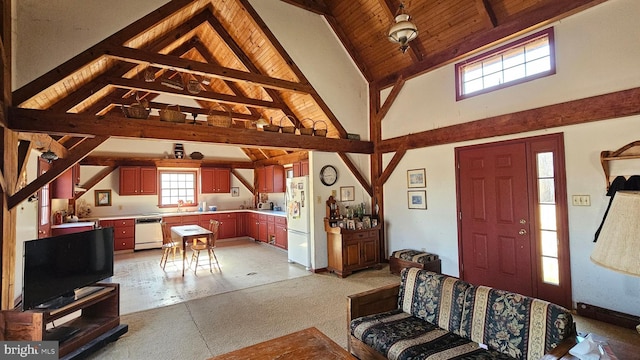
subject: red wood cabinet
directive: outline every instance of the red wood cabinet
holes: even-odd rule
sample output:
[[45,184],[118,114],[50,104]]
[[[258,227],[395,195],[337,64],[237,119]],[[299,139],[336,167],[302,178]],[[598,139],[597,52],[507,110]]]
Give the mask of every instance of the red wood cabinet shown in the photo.
[[114,251],[127,250],[133,250],[135,243],[135,221],[132,217],[128,219],[106,220],[100,220],[99,222],[100,226],[104,228],[109,227],[114,227]]
[[284,217],[275,217],[275,246],[285,249],[287,249],[288,245],[287,223],[287,219]]
[[51,183],[51,198],[60,199],[70,199],[74,198],[75,192],[75,185],[79,184],[80,170],[80,164],[76,164],[70,168],[57,178]]
[[255,169],[256,170],[258,182],[258,191],[264,193],[278,193],[285,192],[285,176],[284,167],[280,165],[271,165]]
[[[201,224],[200,215],[182,215],[181,218],[181,224],[184,225],[199,225]],[[208,229],[208,225],[204,228]]]
[[201,193],[230,193],[230,169],[226,168],[201,168]]
[[263,214],[259,214],[258,217],[258,237],[257,239],[262,242],[267,242],[268,240],[267,216],[267,215]]
[[267,242],[270,244],[275,245],[275,217],[271,215],[270,215],[268,216],[267,217]]
[[157,171],[155,167],[122,166],[120,170],[119,195],[150,195],[157,194]]
[[299,162],[293,163],[293,176],[296,177],[302,176],[309,175],[309,162],[308,160],[304,160]]
[[249,213],[249,217],[247,226],[248,228],[248,233],[250,237],[256,240],[259,240],[259,215],[255,213]]
[[236,213],[220,213],[219,216],[220,225],[219,230],[219,234],[218,238],[223,239],[232,238],[237,236],[236,230],[237,222],[237,217]]

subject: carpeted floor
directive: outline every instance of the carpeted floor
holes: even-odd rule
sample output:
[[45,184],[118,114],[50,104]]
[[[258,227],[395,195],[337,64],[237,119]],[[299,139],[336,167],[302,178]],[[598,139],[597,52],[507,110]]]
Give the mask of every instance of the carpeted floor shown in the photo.
[[[249,241],[241,240],[221,244],[216,253],[222,265],[222,271],[208,272],[208,262],[195,274],[190,270],[182,278],[179,263],[169,264],[164,272],[158,267],[159,251],[147,251],[121,256],[116,261],[116,275],[112,281],[121,283],[121,322],[129,325],[129,333],[89,357],[91,359],[203,359],[314,326],[344,348],[347,344],[346,319],[346,296],[399,281],[399,276],[390,275],[387,266],[379,270],[360,271],[342,280],[331,274],[311,274],[298,265],[286,263],[286,252]],[[576,316],[577,331],[588,333],[592,332],[633,344],[640,344],[640,337],[635,331]]]
[[129,325],[129,332],[91,357],[93,359],[203,359],[313,326],[346,348],[346,296],[384,285],[398,282],[398,277],[389,274],[388,267],[379,270],[363,271],[342,279],[330,274],[315,274],[220,294],[181,303],[122,316],[121,321]]

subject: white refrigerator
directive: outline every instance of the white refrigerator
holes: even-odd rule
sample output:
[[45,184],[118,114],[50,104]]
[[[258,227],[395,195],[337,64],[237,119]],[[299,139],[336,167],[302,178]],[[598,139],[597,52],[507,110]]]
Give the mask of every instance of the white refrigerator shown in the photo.
[[288,244],[288,260],[292,263],[297,263],[304,266],[308,271],[311,267],[310,219],[310,203],[311,195],[309,189],[309,181],[308,176],[288,178],[286,184],[286,202],[287,222]]

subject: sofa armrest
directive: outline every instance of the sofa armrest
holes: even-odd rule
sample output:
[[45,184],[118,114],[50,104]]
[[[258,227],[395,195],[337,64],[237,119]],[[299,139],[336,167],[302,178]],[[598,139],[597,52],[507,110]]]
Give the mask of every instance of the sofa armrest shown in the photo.
[[566,338],[553,349],[542,357],[541,360],[556,360],[565,358],[567,356],[570,349],[577,344],[577,340],[576,336],[570,336]]
[[360,317],[392,310],[397,308],[398,297],[400,284],[393,284],[356,294],[351,295],[347,297],[348,303],[348,324],[350,324],[351,320]]

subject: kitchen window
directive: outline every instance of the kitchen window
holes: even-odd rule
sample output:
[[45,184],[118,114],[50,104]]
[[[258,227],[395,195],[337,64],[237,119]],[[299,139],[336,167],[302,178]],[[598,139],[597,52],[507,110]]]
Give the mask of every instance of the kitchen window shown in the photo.
[[460,100],[477,95],[555,74],[555,56],[553,27],[542,31],[462,62],[455,65],[456,87],[456,100]]
[[184,204],[197,204],[196,193],[197,195],[197,184],[197,171],[159,171],[160,179],[159,199],[161,207],[170,207],[179,206],[180,200]]

